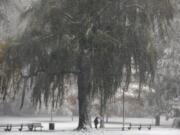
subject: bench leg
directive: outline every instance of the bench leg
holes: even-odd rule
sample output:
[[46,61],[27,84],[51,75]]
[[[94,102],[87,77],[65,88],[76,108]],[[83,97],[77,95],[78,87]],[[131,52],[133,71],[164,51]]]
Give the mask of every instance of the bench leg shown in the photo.
[[21,127],[20,126],[19,131],[22,131],[23,127]]
[[125,127],[122,127],[122,131],[126,130],[125,129]]
[[9,130],[9,126],[8,124],[4,130],[5,131],[7,132]]

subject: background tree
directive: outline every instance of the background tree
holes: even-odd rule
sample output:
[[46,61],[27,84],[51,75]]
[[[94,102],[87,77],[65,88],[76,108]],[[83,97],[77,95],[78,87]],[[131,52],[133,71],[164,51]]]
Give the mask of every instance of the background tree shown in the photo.
[[[179,72],[180,74],[179,67],[179,50],[180,52],[179,43],[179,38],[178,38],[180,33],[179,26],[180,25],[178,13],[179,13],[179,9],[177,8],[177,13],[174,17],[174,21],[175,20],[172,24],[173,31],[170,36],[171,40],[167,42],[157,42],[158,58],[156,74],[154,83],[153,88],[155,91],[150,95],[150,102],[154,104],[153,105],[154,109],[153,108],[150,110],[154,110],[156,119],[156,125],[160,125],[160,117],[163,113],[165,115],[169,115],[169,113],[173,111],[172,103],[173,99],[179,96]],[[156,99],[152,101],[152,96]],[[180,4],[179,2],[177,2],[177,6]]]
[[79,122],[78,129],[85,129],[91,126],[90,113],[90,105],[94,94],[101,93],[103,106],[105,106],[107,99],[111,97],[121,85],[122,77],[126,78],[124,88],[127,89],[131,79],[131,72],[132,68],[137,70],[140,85],[145,82],[154,78],[156,61],[156,51],[153,45],[153,41],[154,33],[164,39],[168,25],[173,16],[173,9],[169,0],[138,0],[134,1],[130,0],[124,0],[120,1],[114,0],[101,0],[97,1],[93,0],[80,0],[76,1],[72,0],[61,1],[53,0],[40,0],[25,14],[29,16],[29,23],[23,35],[17,40],[17,44],[12,46],[7,52],[6,63],[6,70],[9,84],[13,80],[13,84],[15,92],[19,89],[19,85],[23,83],[22,102],[22,106],[28,86],[32,91],[32,99],[34,104],[40,106],[43,100],[48,107],[50,101],[53,108],[59,105],[62,101],[64,93],[64,81],[68,80],[71,74],[77,76],[79,108]]

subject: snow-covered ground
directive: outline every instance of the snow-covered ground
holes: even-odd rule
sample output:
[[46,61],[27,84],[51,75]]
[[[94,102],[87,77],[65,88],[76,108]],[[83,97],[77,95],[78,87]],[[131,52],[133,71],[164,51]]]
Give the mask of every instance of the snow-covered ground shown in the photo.
[[[110,123],[105,125],[107,127],[103,130],[99,129],[97,130],[93,128],[92,130],[84,132],[78,132],[73,130],[77,127],[78,122],[76,117],[73,122],[70,117],[56,117],[54,118],[55,126],[55,131],[49,131],[48,129],[48,125],[50,118],[44,117],[32,117],[34,118],[28,117],[0,117],[0,124],[15,124],[39,122],[41,122],[43,126],[43,131],[30,132],[26,130],[25,130],[21,132],[18,131],[18,128],[13,128],[11,132],[4,132],[4,128],[0,128],[0,135],[180,135],[180,130],[171,128],[172,120],[167,121],[164,119],[162,119],[162,126],[158,128],[156,127],[152,127],[151,131],[146,128],[144,128],[140,131],[136,128],[129,131],[128,130],[124,131],[121,130],[122,126],[119,122],[123,119],[116,117],[118,118],[112,118],[110,119]],[[153,124],[155,120],[148,118],[130,118],[125,120],[127,121],[125,122],[139,123],[143,124],[144,123],[149,124]]]

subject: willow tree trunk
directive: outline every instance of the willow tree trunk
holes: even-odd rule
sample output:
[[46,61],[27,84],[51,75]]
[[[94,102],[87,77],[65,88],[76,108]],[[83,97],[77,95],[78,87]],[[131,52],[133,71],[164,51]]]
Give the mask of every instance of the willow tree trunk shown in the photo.
[[104,128],[104,121],[105,111],[105,107],[103,106],[101,106],[100,113],[101,118],[100,121],[100,128]]
[[106,123],[110,122],[109,121],[109,114],[106,114]]
[[87,93],[89,93],[89,89],[86,87],[88,87],[86,81],[88,81],[84,78],[84,74],[79,73],[81,74],[78,77],[78,92],[79,108],[79,122],[77,130],[78,128],[78,130],[91,128],[92,127],[91,124],[90,109],[90,102],[91,104],[90,95]]
[[156,115],[155,120],[155,126],[160,126],[160,115]]
[[78,92],[79,110],[79,119],[78,130],[92,128],[91,121],[90,111],[91,109],[91,77],[90,70],[91,72],[90,63],[90,59],[89,54],[87,50],[85,52],[83,49],[80,55],[79,63],[78,64],[79,68],[78,79]]
[[101,99],[100,103],[101,101],[100,106],[100,117],[101,115],[100,124],[100,128],[104,128],[104,118],[105,120],[104,116],[105,117],[106,103],[105,99],[104,90],[101,90]]

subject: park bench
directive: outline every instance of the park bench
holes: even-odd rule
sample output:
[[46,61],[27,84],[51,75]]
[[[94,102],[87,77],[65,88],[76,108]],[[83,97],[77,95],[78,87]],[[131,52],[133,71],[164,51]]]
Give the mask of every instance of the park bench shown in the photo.
[[130,123],[128,129],[129,130],[131,130],[133,128],[138,128],[138,130],[141,130],[143,128],[148,128],[146,129],[151,130],[152,126],[151,124],[134,124]]
[[5,127],[4,131],[11,131],[12,127],[11,123],[10,125],[6,125],[6,127]]
[[19,131],[22,131],[23,128],[23,124],[2,124],[1,123],[0,128],[4,128],[4,131],[11,131],[13,127],[14,128],[18,128]]
[[10,124],[1,124],[0,127],[1,128],[5,129],[3,130],[6,131],[11,131],[12,127],[12,125]]
[[22,131],[24,127],[25,128],[26,128],[30,131],[37,131],[38,128],[39,130],[40,128],[41,132],[43,127],[41,123],[29,123],[27,124],[0,124],[0,128],[3,128],[5,132],[6,131],[10,131],[13,129],[11,128],[16,128],[20,131]]
[[30,123],[32,124],[28,124],[28,127],[29,131],[33,131],[34,130],[35,132],[38,128],[39,130],[40,128],[41,132],[43,127],[41,123]]

